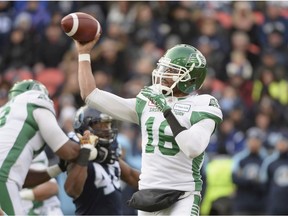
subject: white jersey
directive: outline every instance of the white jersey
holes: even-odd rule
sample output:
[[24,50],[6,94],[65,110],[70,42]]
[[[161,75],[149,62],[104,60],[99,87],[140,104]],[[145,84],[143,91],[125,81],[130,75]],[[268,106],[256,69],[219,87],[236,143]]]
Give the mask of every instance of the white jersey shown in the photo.
[[[55,195],[43,201],[36,201],[22,200],[22,202],[25,212],[29,215],[63,215],[63,214],[61,210],[61,205],[57,195]],[[30,167],[31,169],[36,170],[46,170],[48,166],[48,159],[44,151],[42,151],[39,155],[34,158]],[[54,178],[49,181],[56,182]]]
[[[17,96],[0,108],[0,182],[15,182],[20,190],[21,189],[33,158],[43,150],[45,142],[42,135],[50,131],[40,131],[39,126],[35,119],[33,112],[40,109],[49,110],[48,113],[55,118],[55,112],[53,103],[46,95],[39,91],[30,90]],[[52,145],[53,140],[48,142],[46,138],[46,143],[50,143],[50,147],[54,149],[59,149],[64,143],[59,144],[59,142]],[[44,121],[47,116],[41,116]],[[52,139],[55,139],[51,136]]]
[[[139,94],[137,98],[138,102],[136,108],[141,123],[142,141],[142,167],[139,185],[139,189],[155,188],[160,189],[174,189],[184,191],[201,191],[202,187],[202,182],[200,173],[200,169],[204,160],[204,153],[193,159],[189,158],[181,151],[174,138],[171,129],[163,115],[163,113],[158,110],[155,105]],[[190,97],[180,98],[167,98],[168,104],[172,109],[173,113],[181,125],[188,128],[199,121],[207,118],[212,119],[217,123],[221,122],[222,118],[222,113],[219,108],[217,100],[213,97],[209,95],[195,95]],[[191,145],[193,145],[193,140],[191,140]]]
[[[156,106],[140,93],[136,99],[124,99],[97,89],[88,96],[86,102],[88,105],[108,114],[117,119],[125,119],[128,121],[140,124],[142,135],[142,165],[139,185],[139,189],[172,189],[184,191],[200,192],[202,188],[202,182],[200,172],[204,159],[204,152],[197,157],[192,159],[185,155],[176,142],[169,125],[162,112],[159,111]],[[222,114],[217,99],[210,95],[191,95],[183,98],[169,97],[166,98],[168,104],[172,109],[173,113],[181,125],[188,129],[194,124],[204,119],[211,119],[218,123],[222,122]],[[191,140],[191,145],[193,145],[193,140]],[[137,121],[135,116],[138,116]]]

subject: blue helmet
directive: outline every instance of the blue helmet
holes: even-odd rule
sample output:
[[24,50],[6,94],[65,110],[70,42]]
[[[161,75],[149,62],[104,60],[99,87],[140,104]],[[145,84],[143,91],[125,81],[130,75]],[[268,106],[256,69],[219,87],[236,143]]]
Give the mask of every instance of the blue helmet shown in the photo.
[[95,109],[89,108],[88,106],[84,106],[80,108],[79,108],[76,114],[75,119],[73,125],[75,132],[80,134],[83,135],[84,131],[88,130],[95,135],[98,136],[100,145],[101,144],[108,144],[112,143],[115,139],[116,137],[117,131],[114,127],[113,121],[112,117],[99,111]]

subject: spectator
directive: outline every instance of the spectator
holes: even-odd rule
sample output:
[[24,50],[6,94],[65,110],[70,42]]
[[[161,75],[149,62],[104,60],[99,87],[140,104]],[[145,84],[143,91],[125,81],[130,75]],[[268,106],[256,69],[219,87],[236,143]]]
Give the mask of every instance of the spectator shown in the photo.
[[215,132],[215,139],[211,139],[211,143],[209,145],[207,149],[207,152],[214,154],[218,154],[220,152],[227,154],[231,156],[240,151],[243,150],[245,144],[244,143],[245,139],[243,132],[235,127],[235,123],[231,117],[225,117],[223,121],[219,126],[219,127],[216,134]]
[[233,156],[232,180],[236,187],[236,190],[233,201],[233,214],[238,215],[243,215],[241,214],[250,215],[260,215],[265,213],[265,194],[263,186],[259,180],[260,172],[260,168],[264,160],[267,155],[265,148],[263,148],[263,142],[265,138],[263,131],[255,127],[248,129],[246,136],[246,145],[245,149]]
[[271,215],[288,215],[288,206],[286,200],[287,200],[288,186],[287,176],[288,164],[288,139],[287,135],[280,133],[278,138],[275,144],[275,151],[272,155],[265,159],[261,168],[261,179],[267,189],[267,201],[265,206],[266,208],[266,214]]
[[9,70],[18,69],[17,70],[25,68],[31,68],[32,64],[32,61],[33,53],[31,52],[32,48],[31,44],[32,46],[31,40],[29,40],[29,35],[25,34],[25,32],[21,29],[17,29],[17,28],[12,30],[8,43],[5,44],[3,54],[3,58],[2,56],[3,63],[0,67],[0,71],[1,69],[3,74],[3,72]]
[[[38,43],[36,52],[35,57],[35,67],[39,68],[41,66],[37,66],[37,64],[42,64],[42,68],[57,68],[61,62],[65,53],[68,49],[70,46],[70,40],[67,40],[68,38],[63,32],[59,24],[51,24],[46,27],[45,30],[43,37]],[[40,70],[38,68],[36,72]],[[42,51],[45,50],[45,52]]]
[[3,53],[3,48],[5,45],[5,44],[9,39],[9,34],[13,27],[13,21],[12,19],[13,7],[11,7],[11,2],[7,1],[0,1],[0,24],[1,22],[0,29],[0,65],[1,63],[1,56]]
[[169,32],[169,35],[177,35],[182,43],[190,43],[195,40],[199,33],[198,30],[195,20],[193,20],[191,15],[192,11],[191,7],[186,7],[188,6],[182,5],[180,2],[174,6],[169,12],[169,27],[171,28]]
[[107,15],[107,21],[108,25],[110,25],[114,23],[120,25],[120,28],[128,35],[132,30],[135,20],[137,12],[135,6],[135,2],[127,1],[119,1],[117,2],[110,2],[109,11]]
[[113,76],[113,84],[116,85],[120,83],[121,84],[126,81],[130,78],[130,75],[128,71],[127,59],[125,58],[126,54],[125,50],[123,48],[122,43],[120,43],[112,39],[108,38],[103,38],[102,42],[101,42],[99,47],[96,48],[91,52],[94,53],[92,57],[92,67],[94,71],[97,70],[102,70],[108,73],[112,76]]
[[155,42],[156,46],[162,48],[164,45],[164,35],[160,30],[160,21],[156,19],[153,13],[152,9],[147,2],[138,2],[137,5],[136,11],[136,15],[132,31],[130,34],[134,44],[138,46],[142,44],[146,39],[152,40]]
[[231,173],[232,167],[232,161],[231,157],[224,152],[219,151],[218,154],[211,158],[207,163],[206,167],[204,167],[204,171],[206,178],[206,186],[204,198],[202,202],[201,209],[201,214],[206,215],[228,215],[232,213],[232,200],[231,198],[234,191],[235,187],[232,181],[232,177]]
[[240,31],[244,32],[248,35],[249,39],[250,42],[253,47],[254,50],[259,50],[260,41],[258,39],[258,28],[255,15],[253,11],[252,3],[248,1],[237,1],[233,2],[233,9],[231,17],[232,17],[232,25],[230,31],[231,36],[235,31]]
[[259,38],[261,42],[262,47],[266,47],[268,43],[268,34],[275,30],[280,32],[283,33],[284,38],[285,42],[284,44],[287,44],[288,40],[288,24],[287,19],[282,12],[282,9],[286,8],[285,7],[285,5],[281,6],[281,2],[277,1],[269,1],[265,2],[265,9],[263,10],[264,20],[264,21],[260,27],[260,31]]

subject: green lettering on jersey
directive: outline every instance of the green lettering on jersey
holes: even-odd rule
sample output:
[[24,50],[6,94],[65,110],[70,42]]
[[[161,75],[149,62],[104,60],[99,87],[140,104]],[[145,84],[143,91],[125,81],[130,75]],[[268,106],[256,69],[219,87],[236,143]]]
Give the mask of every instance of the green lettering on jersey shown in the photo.
[[209,106],[213,106],[219,108],[220,108],[220,106],[218,102],[215,98],[211,98],[209,104]]
[[6,124],[6,120],[8,115],[9,114],[11,109],[10,106],[6,106],[5,109],[4,107],[0,114],[0,127],[2,127]]

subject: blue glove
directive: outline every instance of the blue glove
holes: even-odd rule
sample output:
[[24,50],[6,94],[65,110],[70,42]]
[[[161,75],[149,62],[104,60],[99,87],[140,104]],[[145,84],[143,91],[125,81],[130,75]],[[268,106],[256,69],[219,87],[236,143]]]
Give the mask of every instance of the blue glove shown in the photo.
[[141,94],[148,98],[152,103],[154,103],[157,108],[162,112],[164,112],[168,110],[171,110],[170,106],[168,106],[164,95],[162,93],[156,92],[151,86],[149,87],[143,87],[145,88],[141,90]]

